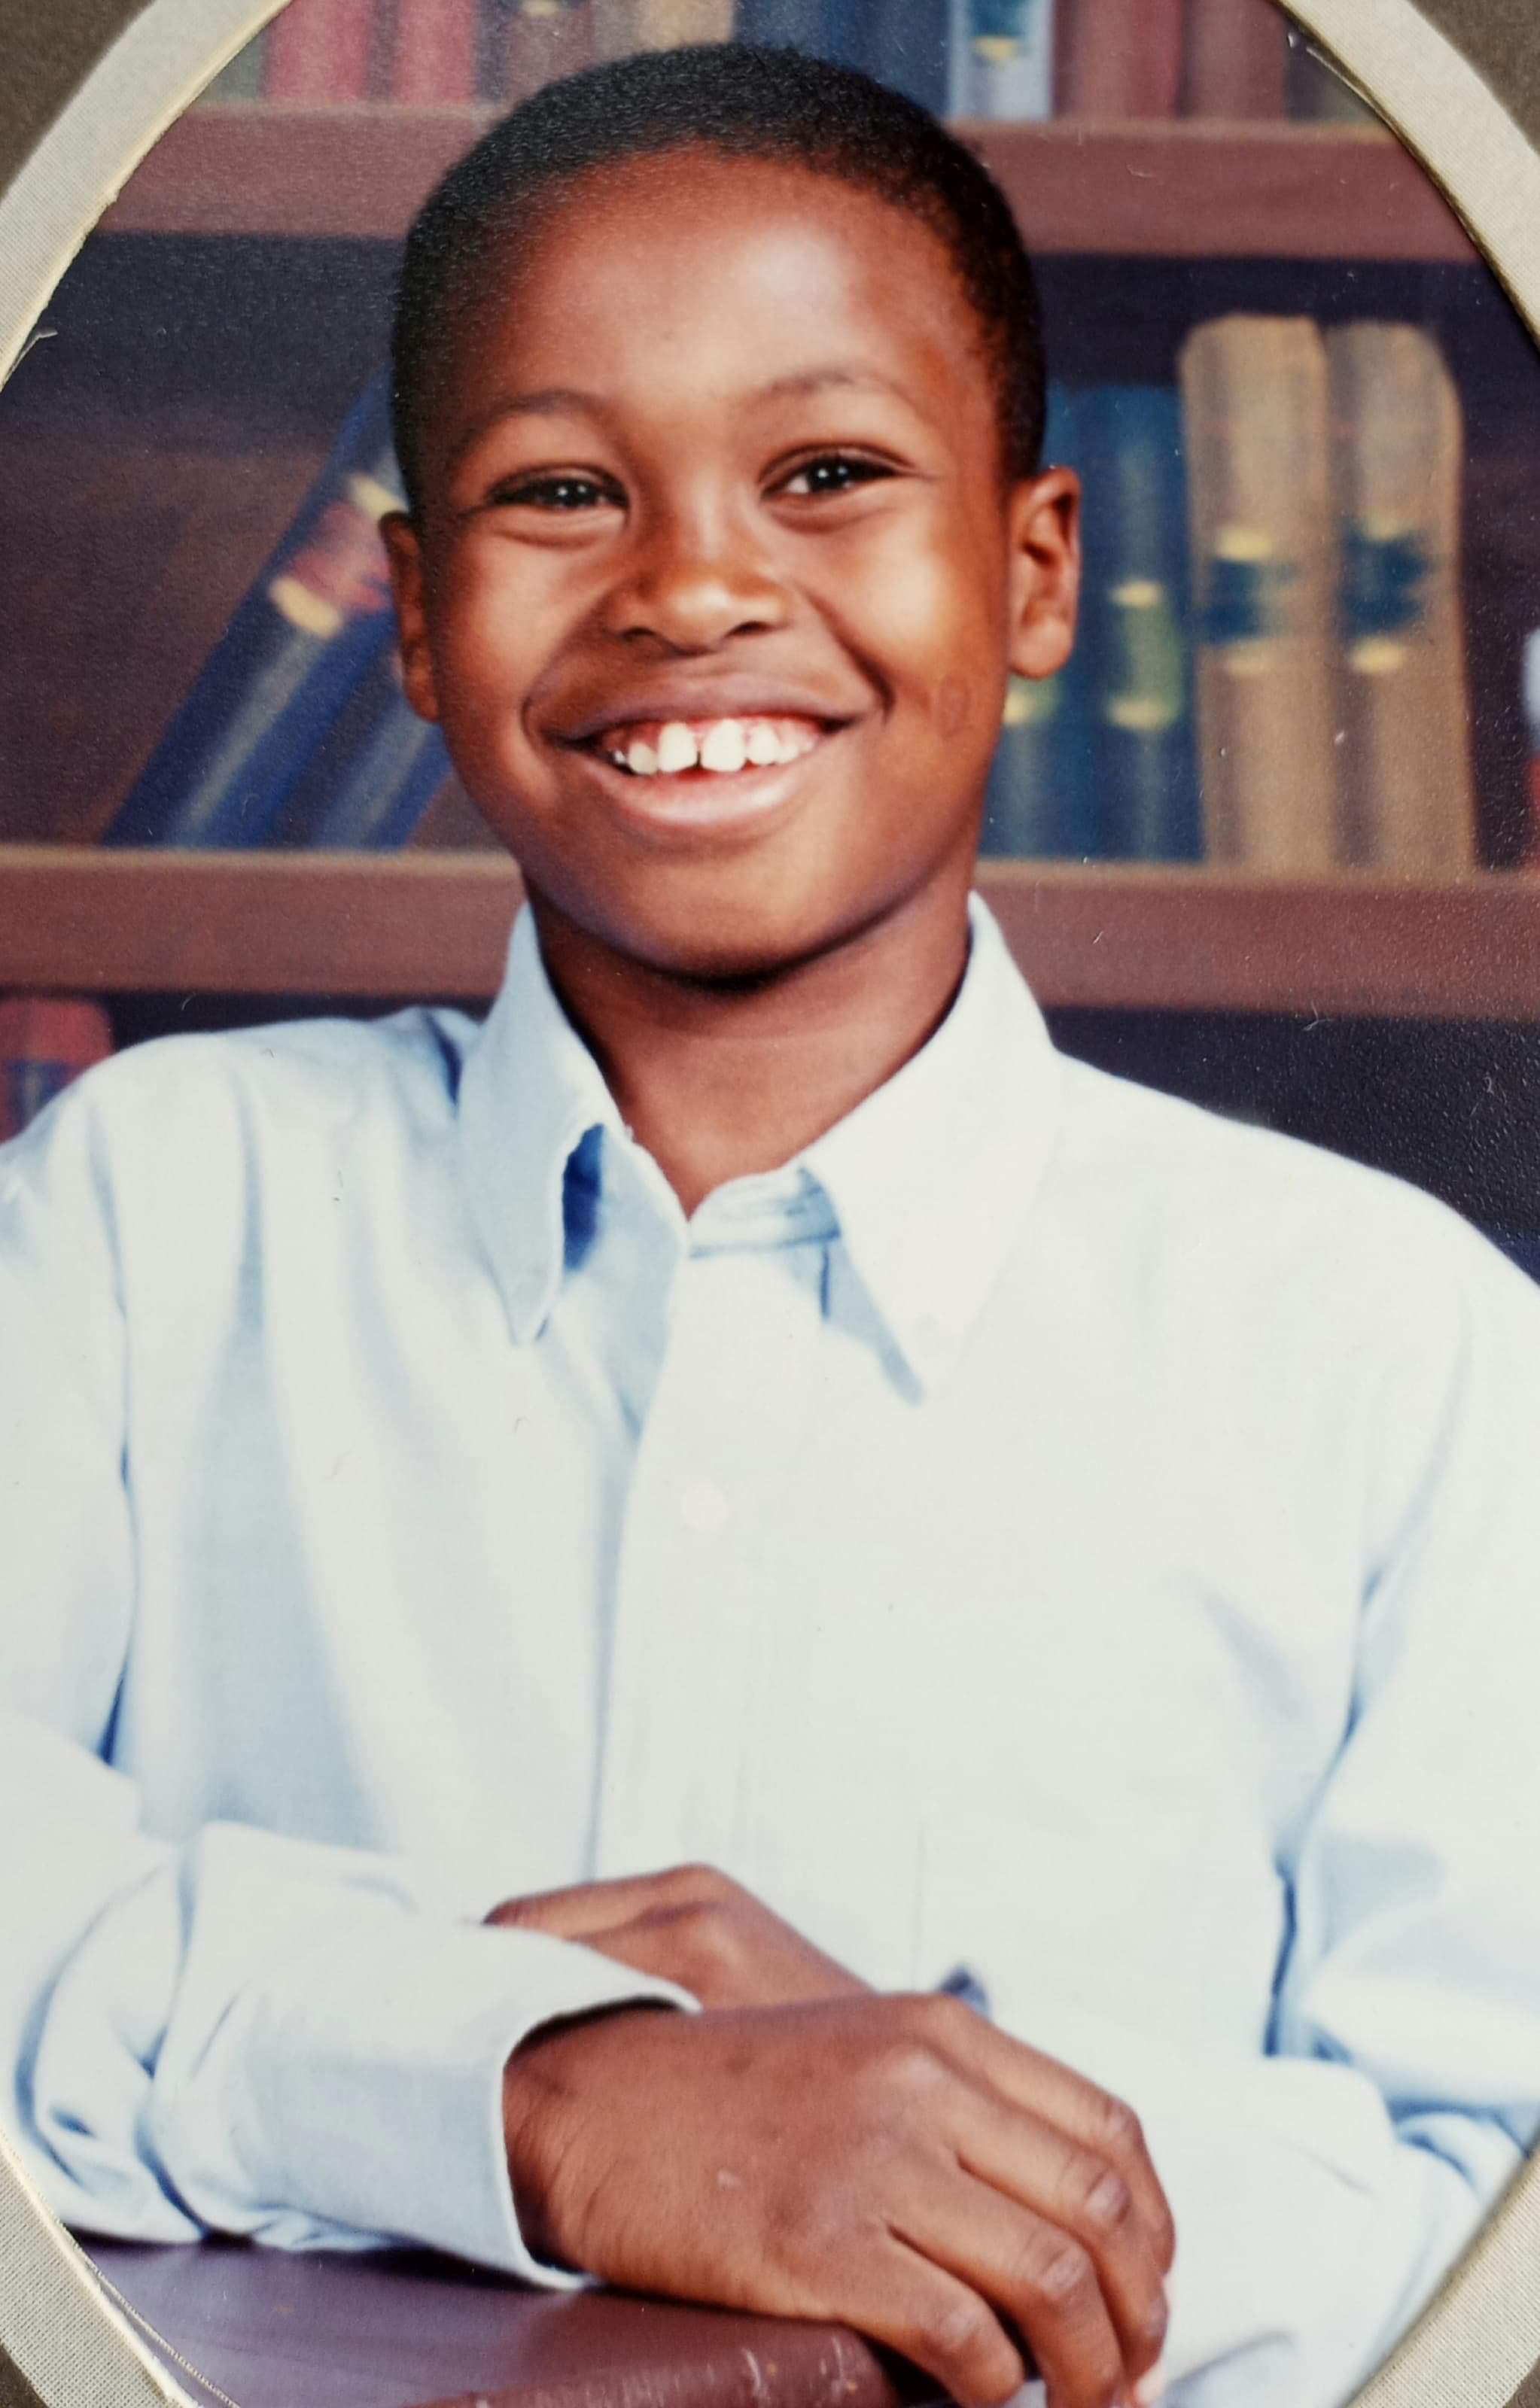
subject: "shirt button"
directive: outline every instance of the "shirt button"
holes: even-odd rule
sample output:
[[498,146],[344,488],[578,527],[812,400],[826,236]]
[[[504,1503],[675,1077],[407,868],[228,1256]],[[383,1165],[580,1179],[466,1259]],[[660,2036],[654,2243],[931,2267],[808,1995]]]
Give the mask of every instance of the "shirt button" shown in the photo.
[[710,1535],[719,1531],[730,1517],[730,1505],[719,1490],[710,1481],[696,1479],[685,1484],[680,1494],[680,1516],[687,1528],[699,1535]]

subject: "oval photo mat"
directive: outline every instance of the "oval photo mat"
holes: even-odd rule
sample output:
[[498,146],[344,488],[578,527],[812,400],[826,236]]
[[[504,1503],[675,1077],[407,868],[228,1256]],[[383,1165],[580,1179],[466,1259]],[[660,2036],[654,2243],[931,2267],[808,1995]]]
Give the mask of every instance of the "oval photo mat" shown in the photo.
[[[53,289],[108,202],[169,124],[283,4],[283,0],[48,0],[0,1],[0,381],[21,355]],[[1381,111],[1451,199],[1538,339],[1540,322],[1540,41],[1525,0],[1292,0],[1289,9]],[[219,2397],[189,2366],[179,2379],[98,2287],[91,2262],[42,2204],[0,2134],[0,2408],[126,2408]],[[1540,2408],[1540,2157],[1535,2157],[1412,2333],[1358,2396],[1359,2408]]]

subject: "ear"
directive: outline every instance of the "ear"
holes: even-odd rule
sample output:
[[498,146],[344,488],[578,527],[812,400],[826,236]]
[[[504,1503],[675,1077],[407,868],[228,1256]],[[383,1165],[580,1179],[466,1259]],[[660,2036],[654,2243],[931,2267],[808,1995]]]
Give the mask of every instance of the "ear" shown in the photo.
[[424,719],[435,723],[440,718],[424,597],[425,575],[420,540],[411,520],[402,511],[391,511],[380,521],[380,531],[387,550],[400,645],[404,689],[410,707]]
[[1073,646],[1081,580],[1081,491],[1079,478],[1070,469],[1051,468],[1014,488],[1008,504],[1007,525],[1010,543],[1009,596],[1009,664],[1014,673],[1031,680],[1055,676],[1066,665]]

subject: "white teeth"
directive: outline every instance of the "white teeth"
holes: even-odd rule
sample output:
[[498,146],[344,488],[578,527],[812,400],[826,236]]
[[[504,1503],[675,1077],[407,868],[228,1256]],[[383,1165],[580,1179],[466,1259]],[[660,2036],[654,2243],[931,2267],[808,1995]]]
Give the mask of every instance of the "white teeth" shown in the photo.
[[709,771],[727,773],[739,771],[744,767],[747,757],[747,741],[742,723],[735,720],[724,720],[713,724],[707,731],[699,748],[700,767]]
[[656,774],[660,766],[658,752],[643,739],[637,738],[630,743],[624,757],[626,765],[633,774],[650,776]]
[[747,732],[744,750],[747,761],[754,766],[769,766],[778,764],[782,758],[780,739],[768,722],[760,721],[752,724]]
[[781,764],[786,764],[799,757],[804,751],[810,748],[803,738],[788,731],[777,738],[777,761]]
[[675,774],[695,767],[698,761],[698,749],[695,736],[689,725],[680,722],[666,723],[660,731],[656,754],[657,770],[665,774]]

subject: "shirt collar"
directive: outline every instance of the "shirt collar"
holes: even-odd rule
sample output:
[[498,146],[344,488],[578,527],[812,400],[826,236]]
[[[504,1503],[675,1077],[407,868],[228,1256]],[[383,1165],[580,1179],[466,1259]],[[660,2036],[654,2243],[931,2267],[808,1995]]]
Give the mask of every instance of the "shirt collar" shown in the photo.
[[479,1235],[494,1270],[515,1343],[525,1344],[538,1333],[551,1312],[565,1256],[565,1181],[568,1162],[595,1127],[623,1134],[619,1112],[596,1061],[561,1010],[541,963],[532,915],[526,908],[515,919],[503,984],[466,1064],[461,1083],[459,1121],[468,1199]]
[[[972,898],[969,966],[948,1015],[921,1053],[799,1157],[800,1169],[830,1199],[852,1271],[908,1371],[922,1391],[936,1385],[960,1351],[1020,1226],[1058,1129],[1060,1068],[1041,1016],[986,907]],[[564,1178],[572,1154],[596,1126],[617,1140],[616,1154],[635,1154],[597,1065],[562,1011],[545,974],[528,910],[516,919],[503,986],[464,1068],[459,1115],[469,1207],[503,1297],[512,1338],[524,1344],[545,1324],[564,1268]],[[672,1201],[655,1167],[638,1155],[665,1209]]]
[[923,1391],[942,1382],[961,1350],[1019,1230],[1058,1131],[1061,1068],[1043,1019],[986,906],[972,897],[969,966],[950,1012],[927,1045],[894,1076],[804,1153],[802,1160],[831,1197],[851,1265],[914,1379]]

